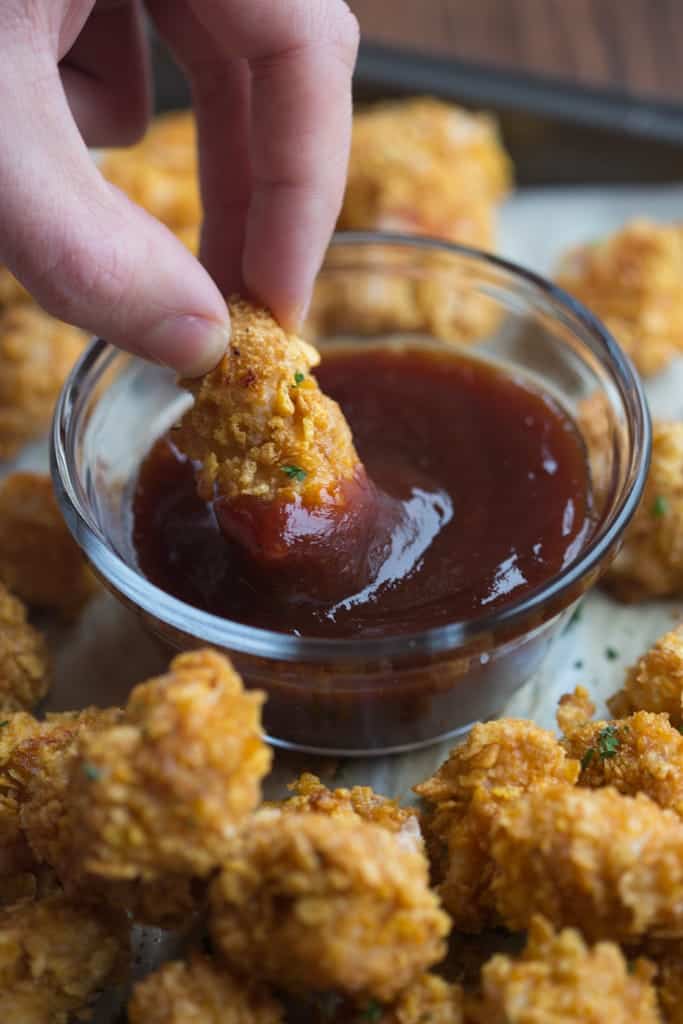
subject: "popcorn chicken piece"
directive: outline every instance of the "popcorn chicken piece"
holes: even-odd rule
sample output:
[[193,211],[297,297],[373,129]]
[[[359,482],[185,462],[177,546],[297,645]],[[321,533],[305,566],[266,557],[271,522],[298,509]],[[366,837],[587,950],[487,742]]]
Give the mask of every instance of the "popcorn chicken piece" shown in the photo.
[[50,684],[50,661],[44,637],[27,621],[26,607],[0,583],[0,714],[33,707],[46,695]]
[[532,921],[526,948],[519,959],[496,954],[482,970],[482,995],[472,1013],[472,1024],[538,1024],[551,1021],[556,1024],[629,1024],[636,1021],[649,1024],[657,1024],[660,1020],[654,988],[652,984],[653,967],[644,960],[637,961],[631,973],[619,947],[609,942],[601,942],[592,947],[587,946],[579,933],[571,928],[555,934],[549,922],[536,916]]
[[120,925],[113,924],[102,916],[69,903],[62,894],[56,893],[32,903],[21,903],[0,911],[0,1019],[15,1024],[68,1024],[74,1014],[86,1009],[94,997],[104,986],[117,968],[125,948],[125,933]]
[[417,813],[414,808],[403,808],[396,801],[375,792],[370,787],[360,786],[330,790],[313,774],[305,773],[287,787],[296,795],[276,805],[282,812],[299,814],[308,812],[327,815],[334,818],[341,817],[369,821],[397,834],[402,844],[417,851],[422,851],[423,845]]
[[70,857],[78,868],[105,878],[159,880],[170,874],[204,877],[221,862],[236,827],[260,802],[260,781],[270,768],[271,754],[262,737],[260,711],[264,698],[261,692],[244,692],[241,680],[226,658],[214,651],[205,650],[176,656],[167,674],[137,686],[131,693],[122,721],[102,730],[81,732],[71,768],[67,798],[69,832],[77,839]]
[[557,722],[560,729],[565,736],[569,736],[583,726],[590,722],[595,711],[595,707],[587,690],[578,685],[572,693],[562,695],[558,703]]
[[557,271],[557,282],[586,305],[602,320],[645,377],[662,370],[683,348],[683,230],[681,226],[660,224],[641,218],[627,223],[623,228],[600,242],[578,246],[565,255]]
[[622,601],[631,602],[653,597],[672,597],[683,594],[683,422],[670,422],[661,421],[653,423],[653,445],[651,466],[641,502],[626,532],[623,546],[606,575],[605,582],[611,592]]
[[435,99],[421,98],[381,104],[355,114],[347,187],[337,227],[343,230],[409,230],[487,248],[492,246],[492,218],[482,214],[506,195],[511,185],[511,164],[502,146],[494,118],[484,114],[472,114],[462,109]]
[[202,214],[197,168],[196,135],[194,119],[190,112],[181,112],[156,118],[143,140],[131,148],[106,151],[100,165],[103,175],[113,184],[122,190],[135,202],[174,231],[195,226],[201,222]]
[[313,813],[291,814],[265,809],[249,821],[235,838],[210,893],[210,928],[219,953],[238,971],[270,981],[293,992],[336,990],[359,997],[392,999],[444,955],[449,922],[428,886],[426,858],[404,847],[390,831],[368,822]]
[[683,735],[671,725],[667,715],[640,711],[625,718],[611,721],[590,721],[570,731],[563,744],[569,755],[582,763],[578,785],[597,788],[608,785],[627,795],[643,793],[662,807],[668,807],[683,817]]
[[194,406],[186,413],[172,440],[182,452],[203,462],[198,484],[201,496],[207,500],[214,496],[214,488],[227,499],[254,498],[264,502],[279,501],[314,506],[333,499],[343,482],[352,480],[360,464],[347,423],[338,405],[322,393],[309,371],[320,361],[316,350],[295,336],[286,334],[266,311],[234,296],[229,302],[232,330],[229,350],[215,369],[201,378],[182,382],[195,398]]
[[[476,933],[489,925],[497,925],[497,916],[489,900],[491,862],[488,854],[489,818],[495,817],[499,804],[523,791],[558,782],[573,784],[578,777],[580,767],[577,761],[570,759],[554,735],[529,721],[508,719],[475,725],[464,744],[453,749],[449,757],[433,777],[413,788],[432,807],[422,822],[438,893],[445,907],[454,917],[460,930]],[[473,801],[477,802],[478,814],[470,817],[469,810]]]
[[9,459],[27,442],[38,437],[48,428],[57,397],[74,363],[81,353],[86,337],[84,332],[55,320],[36,306],[22,302],[0,310],[0,459]]
[[608,702],[609,709],[615,717],[620,718],[640,709],[653,712],[663,712],[669,715],[671,723],[676,727],[683,725],[682,701],[683,697],[683,629],[679,627],[659,638],[628,671],[623,688],[612,696]]
[[128,1007],[128,1024],[222,1024],[278,1024],[282,1019],[282,1009],[275,999],[262,987],[236,977],[208,957],[195,953],[186,961],[176,961],[168,963],[136,985]]
[[662,809],[645,795],[624,796],[611,787],[593,790],[559,784],[532,789],[505,802],[491,816],[489,804],[472,804],[467,815],[482,829],[483,847],[491,861],[487,897],[507,928],[526,928],[535,914],[542,914],[557,927],[577,926],[588,940],[608,939],[630,943],[649,936],[683,936],[683,823],[673,811]]
[[96,591],[97,584],[87,565],[83,554],[67,528],[56,500],[50,477],[29,472],[15,472],[0,482],[0,579],[29,605],[57,610],[68,616],[75,614]]

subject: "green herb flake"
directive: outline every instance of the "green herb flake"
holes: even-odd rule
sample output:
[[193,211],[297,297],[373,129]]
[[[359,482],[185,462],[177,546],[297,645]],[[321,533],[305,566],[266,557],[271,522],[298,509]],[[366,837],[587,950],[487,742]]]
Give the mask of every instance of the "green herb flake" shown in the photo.
[[294,387],[298,387],[305,379],[305,374],[299,371],[294,374]]
[[652,504],[651,513],[655,518],[661,518],[665,516],[669,509],[669,504],[667,499],[663,495],[658,495]]
[[282,472],[290,479],[302,482],[308,476],[307,471],[302,468],[295,465],[285,465],[281,467]]
[[586,772],[596,753],[595,748],[589,747],[585,752],[581,760],[581,770]]
[[378,1002],[373,999],[367,1006],[363,1012],[362,1019],[370,1024],[377,1024],[381,1019],[384,1013],[384,1007]]
[[10,724],[10,720],[2,720],[4,721],[0,721],[0,728],[6,727],[6,726]]
[[583,668],[584,664],[583,660],[579,659],[577,659],[573,664],[574,669],[579,670]]
[[600,755],[603,760],[610,759],[616,756],[620,746],[620,741],[616,727],[612,725],[608,725],[603,728],[598,735],[598,748]]
[[102,776],[100,769],[95,765],[90,762],[84,762],[82,767],[85,775],[90,781],[98,781]]
[[679,733],[683,734],[683,724],[680,724],[677,726],[676,727],[679,732]]
[[615,648],[611,646],[608,646],[605,651],[605,655],[608,660],[616,660],[619,656],[619,651]]

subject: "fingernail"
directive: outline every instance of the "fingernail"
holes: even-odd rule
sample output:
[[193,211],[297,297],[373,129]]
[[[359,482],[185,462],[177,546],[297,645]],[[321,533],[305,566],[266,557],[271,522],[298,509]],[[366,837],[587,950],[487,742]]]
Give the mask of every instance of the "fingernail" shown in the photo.
[[197,377],[213,369],[224,355],[230,336],[230,326],[229,321],[222,323],[190,315],[181,315],[164,320],[144,338],[144,352],[150,358],[172,368],[185,377]]

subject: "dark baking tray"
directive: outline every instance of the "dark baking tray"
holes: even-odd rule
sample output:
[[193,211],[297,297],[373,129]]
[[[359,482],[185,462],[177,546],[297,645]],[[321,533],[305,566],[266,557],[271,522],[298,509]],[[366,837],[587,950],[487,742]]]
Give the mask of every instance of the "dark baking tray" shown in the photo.
[[[429,93],[474,108],[490,110],[498,116],[505,142],[514,162],[519,185],[633,183],[644,184],[683,181],[683,106],[638,99],[620,93],[587,89],[539,77],[503,72],[463,62],[367,43],[362,43],[355,78],[355,94],[358,102]],[[158,110],[167,110],[189,104],[187,85],[161,44],[155,39],[154,47]]]

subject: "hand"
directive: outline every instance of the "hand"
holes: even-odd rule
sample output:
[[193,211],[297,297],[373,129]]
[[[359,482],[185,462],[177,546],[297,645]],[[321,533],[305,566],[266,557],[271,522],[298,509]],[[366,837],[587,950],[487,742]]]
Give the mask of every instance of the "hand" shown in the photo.
[[149,0],[146,6],[189,77],[198,121],[202,194],[205,208],[200,265],[172,234],[102,178],[86,147],[131,143],[142,133],[149,115],[149,71],[141,0],[6,0],[0,6],[0,34],[3,57],[0,67],[0,257],[50,313],[102,336],[121,347],[193,376],[211,368],[223,353],[229,334],[229,318],[223,295],[241,287],[268,306],[286,327],[294,327],[303,313],[341,203],[348,153],[351,117],[351,77],[359,38],[355,19],[342,0]]

